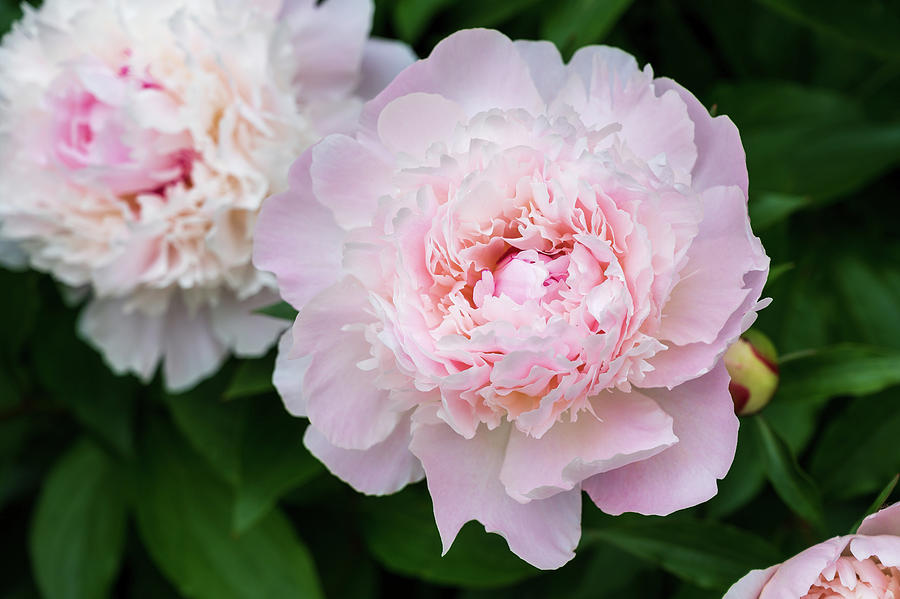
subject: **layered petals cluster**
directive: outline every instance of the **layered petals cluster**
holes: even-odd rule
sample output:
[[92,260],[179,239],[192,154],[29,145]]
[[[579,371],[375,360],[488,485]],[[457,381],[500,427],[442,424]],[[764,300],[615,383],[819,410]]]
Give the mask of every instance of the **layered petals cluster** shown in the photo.
[[310,418],[305,445],[335,473],[363,493],[384,494],[426,477],[445,551],[465,522],[475,519],[504,536],[513,552],[540,568],[556,568],[571,559],[580,535],[581,490],[607,513],[665,514],[710,499],[733,459],[738,427],[720,355],[754,320],[769,261],[750,227],[747,212],[747,170],[738,131],[727,117],[711,117],[695,97],[671,80],[659,79],[623,51],[606,47],[584,47],[565,65],[552,43],[514,42],[494,30],[468,30],[445,38],[428,58],[410,66],[364,108],[355,131],[327,137],[304,154],[291,169],[290,190],[266,201],[259,220],[255,264],[277,276],[282,296],[300,311],[294,326],[282,339],[274,380],[290,412]]

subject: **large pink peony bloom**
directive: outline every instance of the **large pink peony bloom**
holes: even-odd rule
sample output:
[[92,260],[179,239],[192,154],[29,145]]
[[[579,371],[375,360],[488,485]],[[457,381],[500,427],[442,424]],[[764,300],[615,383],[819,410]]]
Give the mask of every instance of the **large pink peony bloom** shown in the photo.
[[277,300],[274,277],[253,268],[251,236],[262,199],[286,187],[291,159],[327,133],[353,125],[364,102],[413,59],[407,48],[367,39],[372,11],[371,0],[223,0],[46,0],[39,10],[25,6],[26,16],[2,42],[0,60],[0,263],[17,264],[24,253],[34,267],[50,272],[66,285],[91,290],[93,297],[82,316],[80,328],[116,371],[131,371],[148,380],[162,360],[169,389],[183,389],[217,369],[228,352],[257,356],[271,345],[284,328],[280,322],[251,312]]
[[257,227],[256,265],[277,275],[282,295],[301,311],[292,331],[283,338],[274,379],[290,412],[311,419],[304,443],[336,474],[364,493],[388,494],[425,475],[445,550],[465,522],[475,519],[504,536],[513,552],[540,568],[556,568],[571,559],[579,539],[582,488],[604,512],[665,514],[709,499],[732,462],[738,428],[720,355],[753,320],[769,263],[747,220],[747,170],[737,129],[726,117],[712,118],[695,98],[671,80],[656,79],[624,51],[603,47],[583,48],[565,66],[552,43],[514,42],[496,31],[472,30],[451,35],[427,58],[407,68],[366,107],[354,135],[331,135],[305,153],[291,170],[291,190],[266,201]]
[[809,548],[783,563],[764,570],[754,570],[732,586],[723,599],[900,599],[900,502],[866,518],[856,534],[834,538]]

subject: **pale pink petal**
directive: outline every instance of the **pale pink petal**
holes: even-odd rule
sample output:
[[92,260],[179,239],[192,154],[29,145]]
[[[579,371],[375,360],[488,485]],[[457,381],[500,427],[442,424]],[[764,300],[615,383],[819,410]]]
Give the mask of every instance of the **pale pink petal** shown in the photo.
[[547,41],[516,40],[514,44],[520,55],[528,65],[532,79],[545,102],[549,105],[557,96],[564,85],[568,74],[564,65],[559,51],[554,43]]
[[708,371],[724,350],[743,330],[744,319],[759,299],[768,269],[769,260],[760,243],[750,229],[743,192],[736,187],[717,187],[706,191],[702,196],[704,215],[699,231],[690,248],[688,262],[680,274],[680,278],[663,309],[663,315],[658,338],[669,347],[649,361],[655,370],[647,374],[642,386],[674,386]]
[[850,551],[858,560],[864,560],[870,557],[875,556],[885,567],[900,567],[900,537],[889,534],[871,536],[857,536],[850,541]]
[[835,537],[807,549],[786,561],[776,570],[760,595],[760,599],[782,599],[803,597],[818,579],[820,574],[840,557],[847,545],[849,537]]
[[291,59],[294,63],[295,82],[302,97],[329,95],[339,97],[348,94],[356,87],[365,44],[371,25],[374,4],[369,0],[326,0],[320,3],[309,0],[286,0],[282,15],[288,26],[294,45],[295,52]]
[[[599,128],[616,122],[621,125],[620,137],[627,141],[628,147],[644,160],[651,161],[664,154],[667,163],[682,173],[689,173],[697,161],[698,151],[694,142],[695,126],[683,101],[677,93],[656,95],[650,68],[640,71],[634,57],[618,49],[602,46],[588,46],[577,51],[570,62],[569,71],[581,77],[588,92],[585,105],[580,107],[581,117],[587,124]],[[682,182],[688,183],[689,179],[685,177]]]
[[695,96],[673,80],[666,78],[655,79],[654,86],[658,95],[673,89],[687,105],[688,113],[695,126],[694,133],[694,143],[697,147],[698,157],[692,172],[692,186],[699,192],[715,186],[727,186],[736,185],[742,189],[746,199],[748,192],[748,175],[746,165],[745,154],[737,127],[727,116],[721,115],[713,118]]
[[356,490],[369,495],[384,495],[397,492],[408,484],[420,480],[424,477],[424,472],[418,459],[409,451],[410,435],[410,421],[408,416],[400,420],[393,432],[384,440],[365,450],[347,449],[337,447],[329,442],[327,438],[313,426],[309,426],[304,436],[304,443],[311,453],[315,456],[334,474],[352,486]]
[[178,300],[171,303],[165,315],[163,337],[164,371],[166,387],[171,392],[181,392],[186,391],[219,369],[227,356],[227,349],[214,335],[206,310],[191,311],[182,301]]
[[674,420],[674,432],[680,442],[649,459],[588,478],[582,485],[597,505],[605,512],[616,515],[626,512],[636,512],[648,515],[663,515],[704,502],[716,494],[718,479],[724,478],[732,463],[737,441],[738,424],[728,386],[730,380],[724,365],[720,363],[710,373],[672,389],[645,389],[641,391],[658,403]]
[[416,92],[437,94],[458,103],[468,115],[496,108],[504,109],[523,108],[535,114],[544,108],[544,103],[531,77],[528,67],[511,40],[497,31],[482,29],[471,29],[454,33],[443,40],[436,46],[427,60],[421,60],[411,65],[398,75],[393,82],[364,108],[360,123],[367,129],[374,132],[377,128],[378,117],[385,106],[398,97]]
[[347,449],[367,449],[384,440],[394,429],[403,414],[391,405],[388,391],[376,387],[378,370],[363,370],[359,364],[371,358],[371,347],[360,325],[371,321],[372,316],[367,313],[368,299],[365,290],[353,278],[348,278],[316,296],[301,310],[293,329],[294,351],[313,355],[301,385],[307,402],[306,410],[311,423],[334,445]]
[[872,535],[883,535],[888,534],[900,537],[900,501],[879,511],[865,518],[858,531],[859,534]]
[[382,194],[389,193],[392,173],[390,164],[383,157],[354,139],[343,135],[330,135],[311,149],[312,157],[310,172],[313,191],[317,201],[331,210],[338,225],[346,229],[363,226],[370,223],[378,205],[378,199]]
[[88,304],[79,317],[78,328],[80,335],[101,352],[105,361],[116,374],[132,373],[147,383],[153,376],[162,354],[164,323],[164,315],[149,315],[134,311],[127,312],[125,308],[126,301],[113,299],[94,299]]
[[418,157],[422,156],[432,143],[448,139],[459,123],[466,122],[466,115],[460,105],[439,95],[424,93],[412,93],[393,100],[385,106],[378,118],[377,129],[380,138],[387,148],[393,151],[413,155]]
[[471,439],[465,439],[445,424],[414,424],[411,450],[421,460],[434,506],[435,518],[446,554],[463,524],[474,519],[482,523],[488,532],[496,532],[505,538],[512,552],[540,569],[556,569],[572,559],[580,534],[581,497],[578,489],[559,493],[547,499],[519,503],[507,495],[499,478],[510,430],[508,425],[489,431],[483,428]]
[[242,301],[229,294],[223,294],[218,305],[210,308],[210,319],[217,338],[239,357],[258,357],[267,352],[289,325],[285,320],[256,313],[258,309],[277,303],[280,299],[276,293],[269,291],[264,291]]
[[319,292],[336,282],[340,274],[341,247],[344,233],[336,223],[332,212],[317,202],[312,193],[309,169],[313,154],[308,150],[291,169],[291,190],[268,198],[263,205],[256,227],[254,249],[254,265],[258,268],[275,274],[279,284],[279,290],[283,298],[298,308]]
[[761,591],[777,569],[777,565],[764,569],[752,570],[729,588],[723,599],[758,599]]
[[538,440],[513,427],[500,475],[508,493],[517,500],[540,499],[577,487],[584,479],[655,455],[679,441],[672,431],[673,420],[654,401],[636,392],[628,393],[615,391],[602,394],[592,399],[593,413],[587,411],[580,413],[577,422],[558,422]]
[[288,412],[297,417],[307,417],[306,398],[303,392],[303,387],[302,383],[311,361],[311,355],[292,357],[293,343],[292,331],[288,330],[282,336],[279,342],[273,375],[273,384],[283,401]]
[[386,87],[398,73],[417,60],[417,56],[407,44],[394,40],[378,38],[370,38],[365,45],[361,69],[361,77],[355,93],[364,99],[372,99]]

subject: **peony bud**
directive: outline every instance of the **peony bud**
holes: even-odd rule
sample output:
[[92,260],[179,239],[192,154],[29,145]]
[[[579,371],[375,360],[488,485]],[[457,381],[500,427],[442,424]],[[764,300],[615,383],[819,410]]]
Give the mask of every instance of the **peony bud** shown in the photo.
[[742,416],[758,412],[769,403],[777,387],[779,376],[776,350],[771,341],[761,333],[754,331],[748,331],[727,350],[724,356],[725,366],[731,378],[729,387],[737,414]]

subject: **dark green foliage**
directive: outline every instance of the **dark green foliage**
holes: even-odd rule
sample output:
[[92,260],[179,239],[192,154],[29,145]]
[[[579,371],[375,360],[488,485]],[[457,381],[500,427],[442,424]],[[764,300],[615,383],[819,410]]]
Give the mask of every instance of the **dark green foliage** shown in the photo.
[[[711,502],[666,518],[603,516],[585,496],[583,538],[575,559],[557,572],[539,572],[510,553],[503,539],[470,522],[444,558],[424,483],[387,498],[363,497],[329,474],[302,445],[305,421],[286,414],[270,381],[275,352],[258,360],[230,361],[217,376],[176,397],[129,377],[116,377],[76,332],[78,307],[65,305],[54,282],[38,272],[0,272],[0,598],[314,598],[511,599],[716,598],[750,568],[769,566],[822,539],[854,530],[864,515],[898,498],[900,405],[900,128],[900,4],[886,0],[764,0],[724,3],[713,0],[452,0],[376,0],[375,35],[405,39],[423,56],[444,36],[462,27],[496,27],[515,38],[553,40],[567,59],[580,46],[599,42],[620,46],[688,88],[717,114],[727,114],[740,128],[750,171],[750,215],[774,265],[764,294],[774,299],[756,322],[781,351],[781,387],[763,414],[743,420],[733,468]],[[18,0],[0,0],[0,29],[5,30],[21,12]],[[290,321],[297,311],[284,302],[261,312]]]

